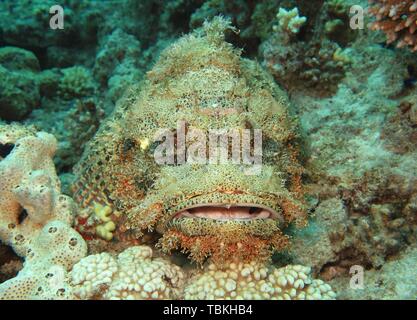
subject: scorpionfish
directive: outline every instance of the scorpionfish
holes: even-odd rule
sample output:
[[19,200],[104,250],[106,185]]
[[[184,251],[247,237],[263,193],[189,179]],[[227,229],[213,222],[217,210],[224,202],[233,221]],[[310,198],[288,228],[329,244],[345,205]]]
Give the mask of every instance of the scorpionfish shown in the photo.
[[[296,118],[290,115],[288,98],[257,62],[241,57],[241,51],[225,40],[225,31],[232,28],[226,19],[218,17],[201,28],[183,37],[165,49],[138,88],[131,88],[117,104],[114,111],[101,125],[96,135],[89,143],[75,171],[77,179],[73,186],[74,198],[87,215],[78,219],[78,230],[87,237],[88,224],[100,223],[89,236],[99,235],[111,242],[138,240],[150,233],[158,235],[156,244],[164,254],[179,250],[187,254],[194,261],[201,263],[208,259],[220,263],[232,258],[244,261],[269,259],[272,253],[287,246],[289,238],[283,231],[292,221],[298,226],[304,226],[307,220],[302,184],[303,167],[300,163]],[[207,132],[215,133],[224,144],[222,161],[213,151],[214,139],[207,138]],[[250,150],[246,154],[242,148],[243,144]],[[242,160],[244,153],[252,162]],[[226,140],[220,133],[227,131]],[[161,132],[166,134],[162,139]]]

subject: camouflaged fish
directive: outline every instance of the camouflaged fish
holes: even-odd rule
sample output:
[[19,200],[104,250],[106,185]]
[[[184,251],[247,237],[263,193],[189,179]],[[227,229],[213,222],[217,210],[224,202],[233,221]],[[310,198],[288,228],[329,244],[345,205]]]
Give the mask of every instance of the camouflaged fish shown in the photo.
[[[87,221],[94,215],[100,223],[95,229],[95,234],[113,242],[139,238],[149,231],[159,234],[158,246],[167,253],[177,249],[187,253],[195,261],[202,262],[208,257],[220,262],[231,257],[243,260],[268,259],[273,251],[283,248],[289,240],[281,231],[293,220],[300,226],[307,222],[301,186],[302,168],[297,160],[296,125],[288,113],[288,100],[269,75],[255,62],[240,57],[240,52],[224,40],[224,31],[231,26],[222,18],[216,18],[199,31],[183,37],[164,51],[138,91],[132,90],[117,106],[112,116],[104,122],[95,137],[90,143],[75,171],[78,178],[74,186],[74,199],[91,215],[78,218],[78,230],[87,237]],[[257,129],[262,131],[262,166],[258,174],[247,174],[244,163],[189,163],[159,164],[155,158],[155,153],[162,141],[155,141],[155,136],[160,128],[177,128],[179,122],[185,123],[188,131],[195,127],[203,131],[226,128],[240,132]],[[174,137],[176,146],[179,138],[177,132]],[[186,139],[186,147],[193,142]],[[181,157],[175,149],[175,157]]]

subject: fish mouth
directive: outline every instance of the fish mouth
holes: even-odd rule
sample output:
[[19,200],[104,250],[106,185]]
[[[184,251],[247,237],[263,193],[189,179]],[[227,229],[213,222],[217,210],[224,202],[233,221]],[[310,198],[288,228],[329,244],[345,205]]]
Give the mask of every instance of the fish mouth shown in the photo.
[[241,221],[246,222],[254,220],[267,219],[277,220],[281,223],[284,222],[282,215],[272,209],[265,206],[254,204],[202,204],[200,205],[194,205],[183,209],[175,214],[171,219],[174,220],[182,218],[187,219],[209,219],[219,221]]
[[261,204],[229,202],[231,203],[203,203],[185,206],[177,210],[168,221],[157,244],[166,252],[181,248],[182,252],[188,252],[191,258],[201,264],[209,256],[217,263],[221,263],[231,257],[245,261],[251,261],[255,257],[260,260],[269,259],[273,251],[285,247],[288,243],[288,237],[282,233],[282,229],[286,226],[283,215],[280,210],[275,210]]

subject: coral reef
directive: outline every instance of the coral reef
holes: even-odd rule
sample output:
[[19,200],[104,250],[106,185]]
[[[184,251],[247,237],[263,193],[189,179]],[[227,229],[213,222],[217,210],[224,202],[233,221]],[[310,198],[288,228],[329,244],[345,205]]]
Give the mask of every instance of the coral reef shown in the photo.
[[113,103],[120,98],[127,87],[137,85],[142,77],[142,73],[140,67],[140,62],[141,46],[139,41],[133,36],[120,29],[117,29],[108,36],[103,39],[98,52],[93,69],[94,76],[97,80],[104,88],[108,88],[108,95]]
[[57,154],[60,160],[58,164],[58,170],[69,172],[72,167],[79,159],[87,142],[93,137],[99,127],[101,122],[105,116],[105,112],[101,103],[97,102],[95,98],[86,98],[75,101],[73,108],[66,112],[63,127],[63,133],[65,136],[65,145],[61,144]]
[[335,86],[344,76],[346,70],[350,63],[347,53],[342,51],[336,43],[326,40],[313,42],[308,47],[303,43],[298,43],[288,46],[283,46],[281,40],[272,38],[270,42],[263,43],[263,54],[265,58],[265,65],[276,78],[278,82],[282,84],[292,91],[304,85],[304,89],[320,87],[319,95],[326,95],[335,90]]
[[36,78],[36,74],[40,71],[39,62],[33,53],[19,48],[11,47],[4,47],[0,49],[0,117],[6,120],[21,120],[31,112],[35,107],[39,107],[40,103],[40,98],[39,87]]
[[58,139],[59,143],[55,161],[59,173],[69,172],[74,164],[78,161],[81,155],[85,144],[95,133],[101,121],[105,117],[104,105],[106,104],[97,97],[97,91],[98,85],[94,80],[89,69],[79,66],[75,66],[70,68],[58,69],[57,68],[44,70],[38,74],[36,80],[39,85],[40,95],[41,93],[42,108],[33,110],[33,111],[25,122],[36,126],[55,135]]
[[[82,2],[67,0],[60,3],[65,9],[65,28],[61,30],[52,30],[49,26],[49,8],[54,5],[53,1],[34,0],[36,1],[1,1],[0,6],[0,41],[2,54],[0,60],[0,118],[8,121],[22,120],[56,136],[60,142],[55,160],[59,174],[68,174],[81,155],[84,145],[95,133],[98,127],[97,122],[111,112],[117,99],[120,98],[125,88],[140,81],[143,73],[142,69],[147,68],[150,58],[143,62],[139,57],[140,43],[133,34],[144,28],[138,27],[153,17],[141,9],[135,12],[131,8],[134,1],[127,1],[122,3],[119,10],[114,10],[111,3],[103,2]],[[95,76],[95,70],[101,68],[101,76],[110,81],[103,86]],[[137,14],[141,16],[132,24],[125,16],[131,17]],[[19,48],[30,48],[31,52]],[[147,33],[139,33],[143,37]]]
[[43,299],[75,299],[70,285],[67,271],[87,253],[87,247],[81,236],[65,223],[58,221],[53,221],[46,224],[41,231],[41,232],[27,242],[31,242],[28,246],[23,269],[19,271],[16,277],[0,284],[0,300],[12,300],[16,299],[20,300]]
[[96,227],[96,234],[100,237],[108,241],[110,241],[113,237],[113,233],[112,233],[116,228],[116,226],[109,216],[112,212],[112,208],[108,206],[103,206],[99,204],[95,204],[94,212],[95,214],[102,223]]
[[71,281],[74,287],[74,294],[83,299],[120,299],[127,300],[150,299],[172,299],[179,298],[181,293],[185,276],[177,265],[176,266],[161,258],[152,258],[153,253],[151,247],[141,246],[134,246],[125,250],[117,256],[117,260],[107,253],[103,253],[86,257],[76,264],[71,272]]
[[73,67],[62,69],[62,77],[59,82],[58,87],[58,94],[59,94],[66,99],[86,97],[90,96],[94,93],[95,87],[92,77],[88,69],[80,66]]
[[[49,26],[49,8],[54,4],[53,1],[31,0],[18,1],[20,2],[10,1],[6,1],[2,3],[0,12],[1,28],[2,30],[1,39],[7,43],[24,47],[41,47],[45,48],[50,45],[55,45],[58,43],[66,43],[70,42],[72,37],[76,31],[76,26],[71,22],[72,18],[73,12],[70,8],[65,12],[66,16],[66,22],[65,29],[60,32],[54,32]],[[66,5],[70,1],[64,1]]]
[[[0,299],[230,299],[333,298],[336,291],[338,299],[413,299],[417,296],[415,274],[417,231],[417,125],[416,0],[371,0],[362,31],[350,29],[351,5],[367,8],[367,0],[231,0],[122,1],[115,6],[113,1],[61,1],[65,14],[65,29],[52,30],[49,26],[51,0],[2,0],[0,10]],[[178,119],[185,121],[185,130],[218,128],[263,129],[263,171],[258,177],[243,175],[239,166],[155,165],[153,156],[157,146],[152,136],[157,127],[176,128]],[[355,265],[364,268],[364,289],[350,289],[351,267]],[[220,15],[231,21],[233,26],[216,17],[211,25],[204,22]],[[246,218],[257,217],[246,223],[224,217]],[[74,188],[80,211],[69,196]],[[273,82],[288,91],[288,98]],[[174,132],[174,144],[182,136]],[[73,167],[86,150],[74,173]],[[195,268],[194,261],[201,263],[203,268]],[[246,58],[261,62],[262,67]]]
[[[291,92],[295,90],[302,90],[308,94],[328,95],[337,89],[337,85],[344,76],[347,69],[351,62],[348,48],[343,48],[347,41],[341,30],[349,30],[347,11],[340,17],[342,13],[334,9],[336,5],[326,2],[323,6],[319,16],[305,17],[299,17],[299,11],[297,7],[290,10],[280,8],[277,16],[279,24],[274,26],[270,36],[260,45],[260,53],[263,58],[263,64],[275,78],[277,82]],[[300,32],[300,28],[304,25],[307,30]],[[335,18],[335,12],[340,18]],[[336,32],[339,37],[333,37]]]
[[207,266],[205,271],[191,278],[185,289],[185,299],[190,300],[214,299],[253,300],[265,299],[280,300],[322,300],[333,299],[337,296],[332,290],[330,286],[321,280],[313,280],[310,275],[310,268],[299,265],[291,265],[281,268],[276,268],[254,262],[247,264],[238,262],[230,264],[227,268],[219,269],[214,263]]
[[371,28],[374,30],[378,30],[383,31],[386,35],[388,44],[396,42],[398,48],[409,46],[412,51],[417,51],[417,2],[414,0],[370,0],[371,7],[370,7],[369,12],[376,17],[376,21],[371,24]]
[[364,283],[363,288],[354,290],[349,285],[350,278],[342,277],[337,278],[331,281],[332,286],[337,290],[339,299],[350,299],[355,300],[362,299],[395,300],[415,300],[417,293],[417,285],[416,281],[417,275],[417,270],[415,267],[417,260],[417,250],[415,246],[411,246],[398,257],[394,260],[385,263],[380,270],[370,270],[364,272]]
[[[0,174],[2,182],[0,193],[1,238],[7,243],[13,245],[16,252],[22,255],[26,253],[28,243],[25,238],[30,239],[37,233],[46,221],[57,219],[69,223],[71,222],[74,206],[70,198],[60,194],[60,182],[56,175],[52,157],[56,149],[57,142],[53,136],[44,132],[40,132],[35,135],[22,137],[14,141],[9,138],[8,130],[13,130],[13,126],[6,126],[2,128],[2,136],[0,140],[3,145],[7,144],[13,147],[9,154],[0,161]],[[17,237],[21,241],[16,241]]]
[[72,199],[60,193],[60,183],[52,159],[57,143],[52,135],[42,132],[35,133],[29,129],[14,125],[2,125],[0,129],[0,145],[9,146],[7,154],[3,154],[0,163],[0,178],[2,182],[0,189],[0,238],[2,242],[13,248],[14,252],[25,259],[23,268],[16,277],[0,284],[0,299],[56,299],[71,296],[70,291],[65,279],[66,272],[80,259],[87,253],[87,247],[81,236],[71,228],[75,207]]
[[[309,275],[310,268],[299,266],[290,266],[280,269],[254,262],[250,264],[234,263],[221,270],[213,264],[202,271],[195,271],[192,277],[186,281],[186,274],[177,266],[165,259],[153,257],[152,248],[145,246],[132,246],[117,255],[117,259],[107,252],[85,257],[87,250],[84,240],[70,226],[74,212],[73,204],[69,198],[59,193],[59,184],[51,158],[56,148],[56,139],[51,135],[37,131],[33,128],[14,125],[2,125],[0,129],[0,141],[2,146],[10,146],[6,155],[4,151],[0,165],[0,176],[5,183],[1,191],[1,240],[9,245],[25,259],[23,267],[15,277],[0,284],[0,299],[166,299],[181,298],[190,299],[215,297],[226,290],[233,299],[247,298],[308,299],[323,299],[334,298],[335,294],[327,284],[320,280],[312,280]],[[111,211],[109,207],[96,205],[95,213],[102,222],[109,222]],[[16,268],[14,261],[0,267],[3,272],[13,273]],[[257,282],[254,287],[247,283],[252,280]],[[203,291],[198,290],[202,284],[206,287]]]
[[275,31],[284,32],[288,34],[294,34],[298,33],[307,20],[307,18],[299,16],[298,8],[294,8],[290,10],[285,9],[280,7],[276,17],[277,17],[279,24],[278,26],[274,26],[273,29]]
[[311,209],[313,213],[308,228],[293,234],[294,240],[290,252],[290,262],[314,266],[314,271],[327,280],[347,275],[352,265],[360,265],[369,270],[375,270],[383,267],[387,260],[392,259],[416,241],[415,197],[416,189],[415,164],[416,151],[415,128],[411,120],[410,111],[416,87],[405,86],[405,81],[409,76],[409,69],[414,57],[372,44],[372,38],[366,47],[361,40],[353,45],[352,57],[356,62],[334,96],[320,100],[295,92],[291,98],[300,115],[302,127],[309,138],[310,157],[306,168],[312,183],[306,186],[306,193],[312,196]]

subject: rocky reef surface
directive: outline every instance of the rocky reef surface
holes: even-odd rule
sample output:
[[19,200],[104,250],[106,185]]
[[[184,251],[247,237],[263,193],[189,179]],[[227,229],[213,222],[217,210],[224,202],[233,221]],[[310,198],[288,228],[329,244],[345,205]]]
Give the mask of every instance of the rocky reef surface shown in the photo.
[[[173,298],[313,299],[328,298],[349,299],[414,299],[417,295],[416,266],[417,204],[417,80],[415,13],[417,9],[415,1],[382,0],[378,1],[325,0],[311,1],[282,0],[242,1],[195,0],[149,1],[125,0],[115,10],[112,2],[63,0],[65,29],[51,30],[49,25],[51,1],[36,0],[4,1],[0,3],[0,299],[150,299]],[[118,103],[139,89],[161,52],[185,33],[202,30],[203,22],[219,15],[227,17],[235,28],[226,33],[226,40],[242,50],[242,57],[257,60],[289,97],[289,113],[299,120],[300,161],[303,167],[302,181],[309,218],[306,228],[297,229],[290,225],[286,232],[290,238],[290,247],[273,255],[272,262],[234,262],[223,268],[207,263],[203,270],[196,271],[179,252],[168,257],[155,249],[150,234],[148,244],[112,245],[102,237],[85,239],[73,228],[80,211],[70,188],[75,179],[74,166],[79,162],[87,144]],[[363,29],[351,29],[353,4],[365,8]],[[363,268],[363,288],[351,289],[352,266]],[[96,207],[97,218],[103,225],[102,235],[111,230],[105,207]]]

